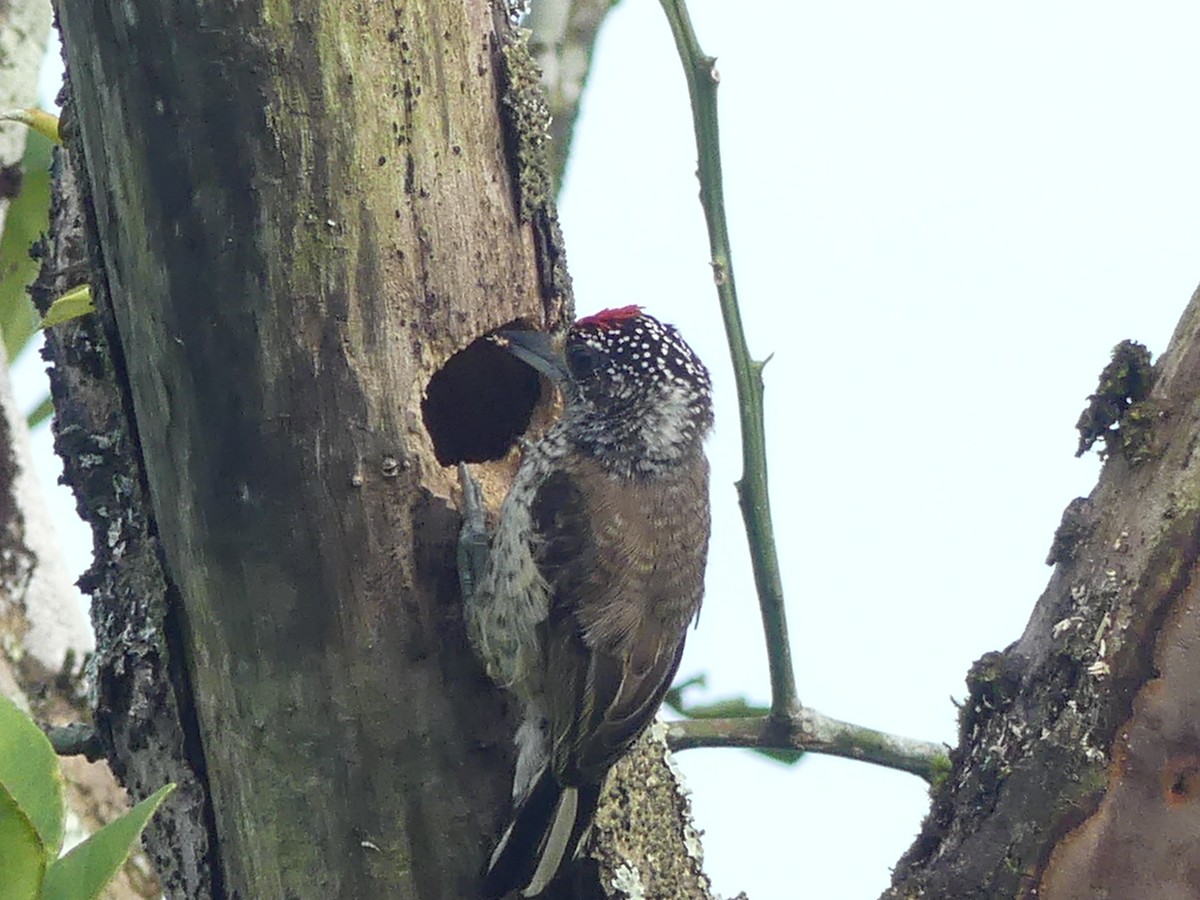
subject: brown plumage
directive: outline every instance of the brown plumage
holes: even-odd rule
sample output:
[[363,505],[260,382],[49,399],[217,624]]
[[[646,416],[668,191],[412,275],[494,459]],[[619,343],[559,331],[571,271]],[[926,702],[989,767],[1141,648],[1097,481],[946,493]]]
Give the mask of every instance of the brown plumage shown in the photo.
[[700,453],[672,473],[649,484],[626,483],[609,477],[594,461],[576,455],[544,483],[534,502],[533,520],[542,541],[534,555],[551,588],[551,599],[546,631],[547,671],[555,673],[555,682],[546,685],[552,769],[564,784],[600,780],[652,720],[677,669],[687,628],[700,606],[709,530],[708,464]]
[[579,847],[588,830],[606,773],[651,723],[678,668],[687,629],[700,607],[709,532],[708,465],[701,446],[712,422],[708,372],[674,330],[633,307],[605,312],[575,324],[561,353],[552,353],[544,335],[511,335],[514,353],[556,378],[565,395],[564,416],[526,453],[502,510],[481,571],[465,573],[468,627],[490,674],[524,701],[527,716],[517,736],[519,755],[514,784],[514,814],[491,859],[484,886],[488,897],[539,895]]

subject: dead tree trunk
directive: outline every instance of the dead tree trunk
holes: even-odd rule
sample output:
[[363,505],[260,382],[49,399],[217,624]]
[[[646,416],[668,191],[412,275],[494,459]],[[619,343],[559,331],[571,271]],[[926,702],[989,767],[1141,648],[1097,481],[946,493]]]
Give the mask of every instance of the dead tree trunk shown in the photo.
[[[114,767],[139,796],[169,779],[182,783],[149,839],[167,890],[174,897],[468,898],[508,800],[512,727],[502,702],[470,656],[462,629],[454,564],[455,486],[449,462],[501,457],[527,423],[540,391],[536,377],[473,339],[515,318],[558,327],[572,306],[540,146],[545,126],[524,54],[513,44],[507,9],[478,0],[284,5],[62,0],[58,3],[72,94],[63,119],[71,165],[56,209],[57,253],[66,254],[81,226],[90,248],[98,314],[53,338],[59,448],[97,538],[98,560],[88,577],[98,634],[98,724]],[[617,869],[639,871],[649,897],[706,896],[703,877],[686,848],[683,807],[661,754],[648,751],[641,761],[657,775],[615,781],[609,838],[576,895],[604,896]]]

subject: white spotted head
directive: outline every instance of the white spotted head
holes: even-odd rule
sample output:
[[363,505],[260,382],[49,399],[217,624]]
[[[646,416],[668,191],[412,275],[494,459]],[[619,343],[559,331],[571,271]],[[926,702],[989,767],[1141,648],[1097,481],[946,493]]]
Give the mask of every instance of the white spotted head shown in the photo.
[[573,388],[567,399],[566,419],[572,442],[610,468],[637,474],[652,474],[698,450],[713,421],[711,383],[707,369],[673,326],[663,323],[634,306],[603,311],[578,320],[568,333],[565,354]]

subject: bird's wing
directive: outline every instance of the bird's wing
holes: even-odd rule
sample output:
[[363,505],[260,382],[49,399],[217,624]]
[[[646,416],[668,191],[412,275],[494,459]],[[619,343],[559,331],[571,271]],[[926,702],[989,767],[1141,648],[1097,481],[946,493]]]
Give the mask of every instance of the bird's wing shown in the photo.
[[552,591],[544,642],[547,659],[545,686],[554,770],[563,784],[597,783],[651,721],[678,668],[688,616],[677,622],[648,612],[658,586],[655,565],[660,548],[634,510],[616,511],[611,503],[588,502],[575,473],[560,471],[546,479],[533,503],[533,524],[538,537],[538,562]]
[[[663,638],[648,639],[631,648],[610,652],[606,648],[593,647],[587,657],[587,669],[576,672],[579,682],[572,686],[574,694],[585,701],[576,708],[567,728],[555,733],[556,741],[552,751],[556,766],[577,768],[584,781],[598,780],[629,748],[653,719],[677,671],[684,644],[682,634]],[[551,643],[549,650],[552,655],[559,644]]]

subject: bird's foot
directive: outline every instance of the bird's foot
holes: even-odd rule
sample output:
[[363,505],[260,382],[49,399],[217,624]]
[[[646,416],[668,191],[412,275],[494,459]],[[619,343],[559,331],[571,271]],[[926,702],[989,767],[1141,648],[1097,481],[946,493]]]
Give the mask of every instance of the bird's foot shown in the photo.
[[470,602],[486,562],[489,544],[485,510],[480,485],[469,472],[466,463],[459,462],[458,471],[463,498],[462,508],[463,522],[460,532],[457,551],[457,561],[461,592],[464,602]]

